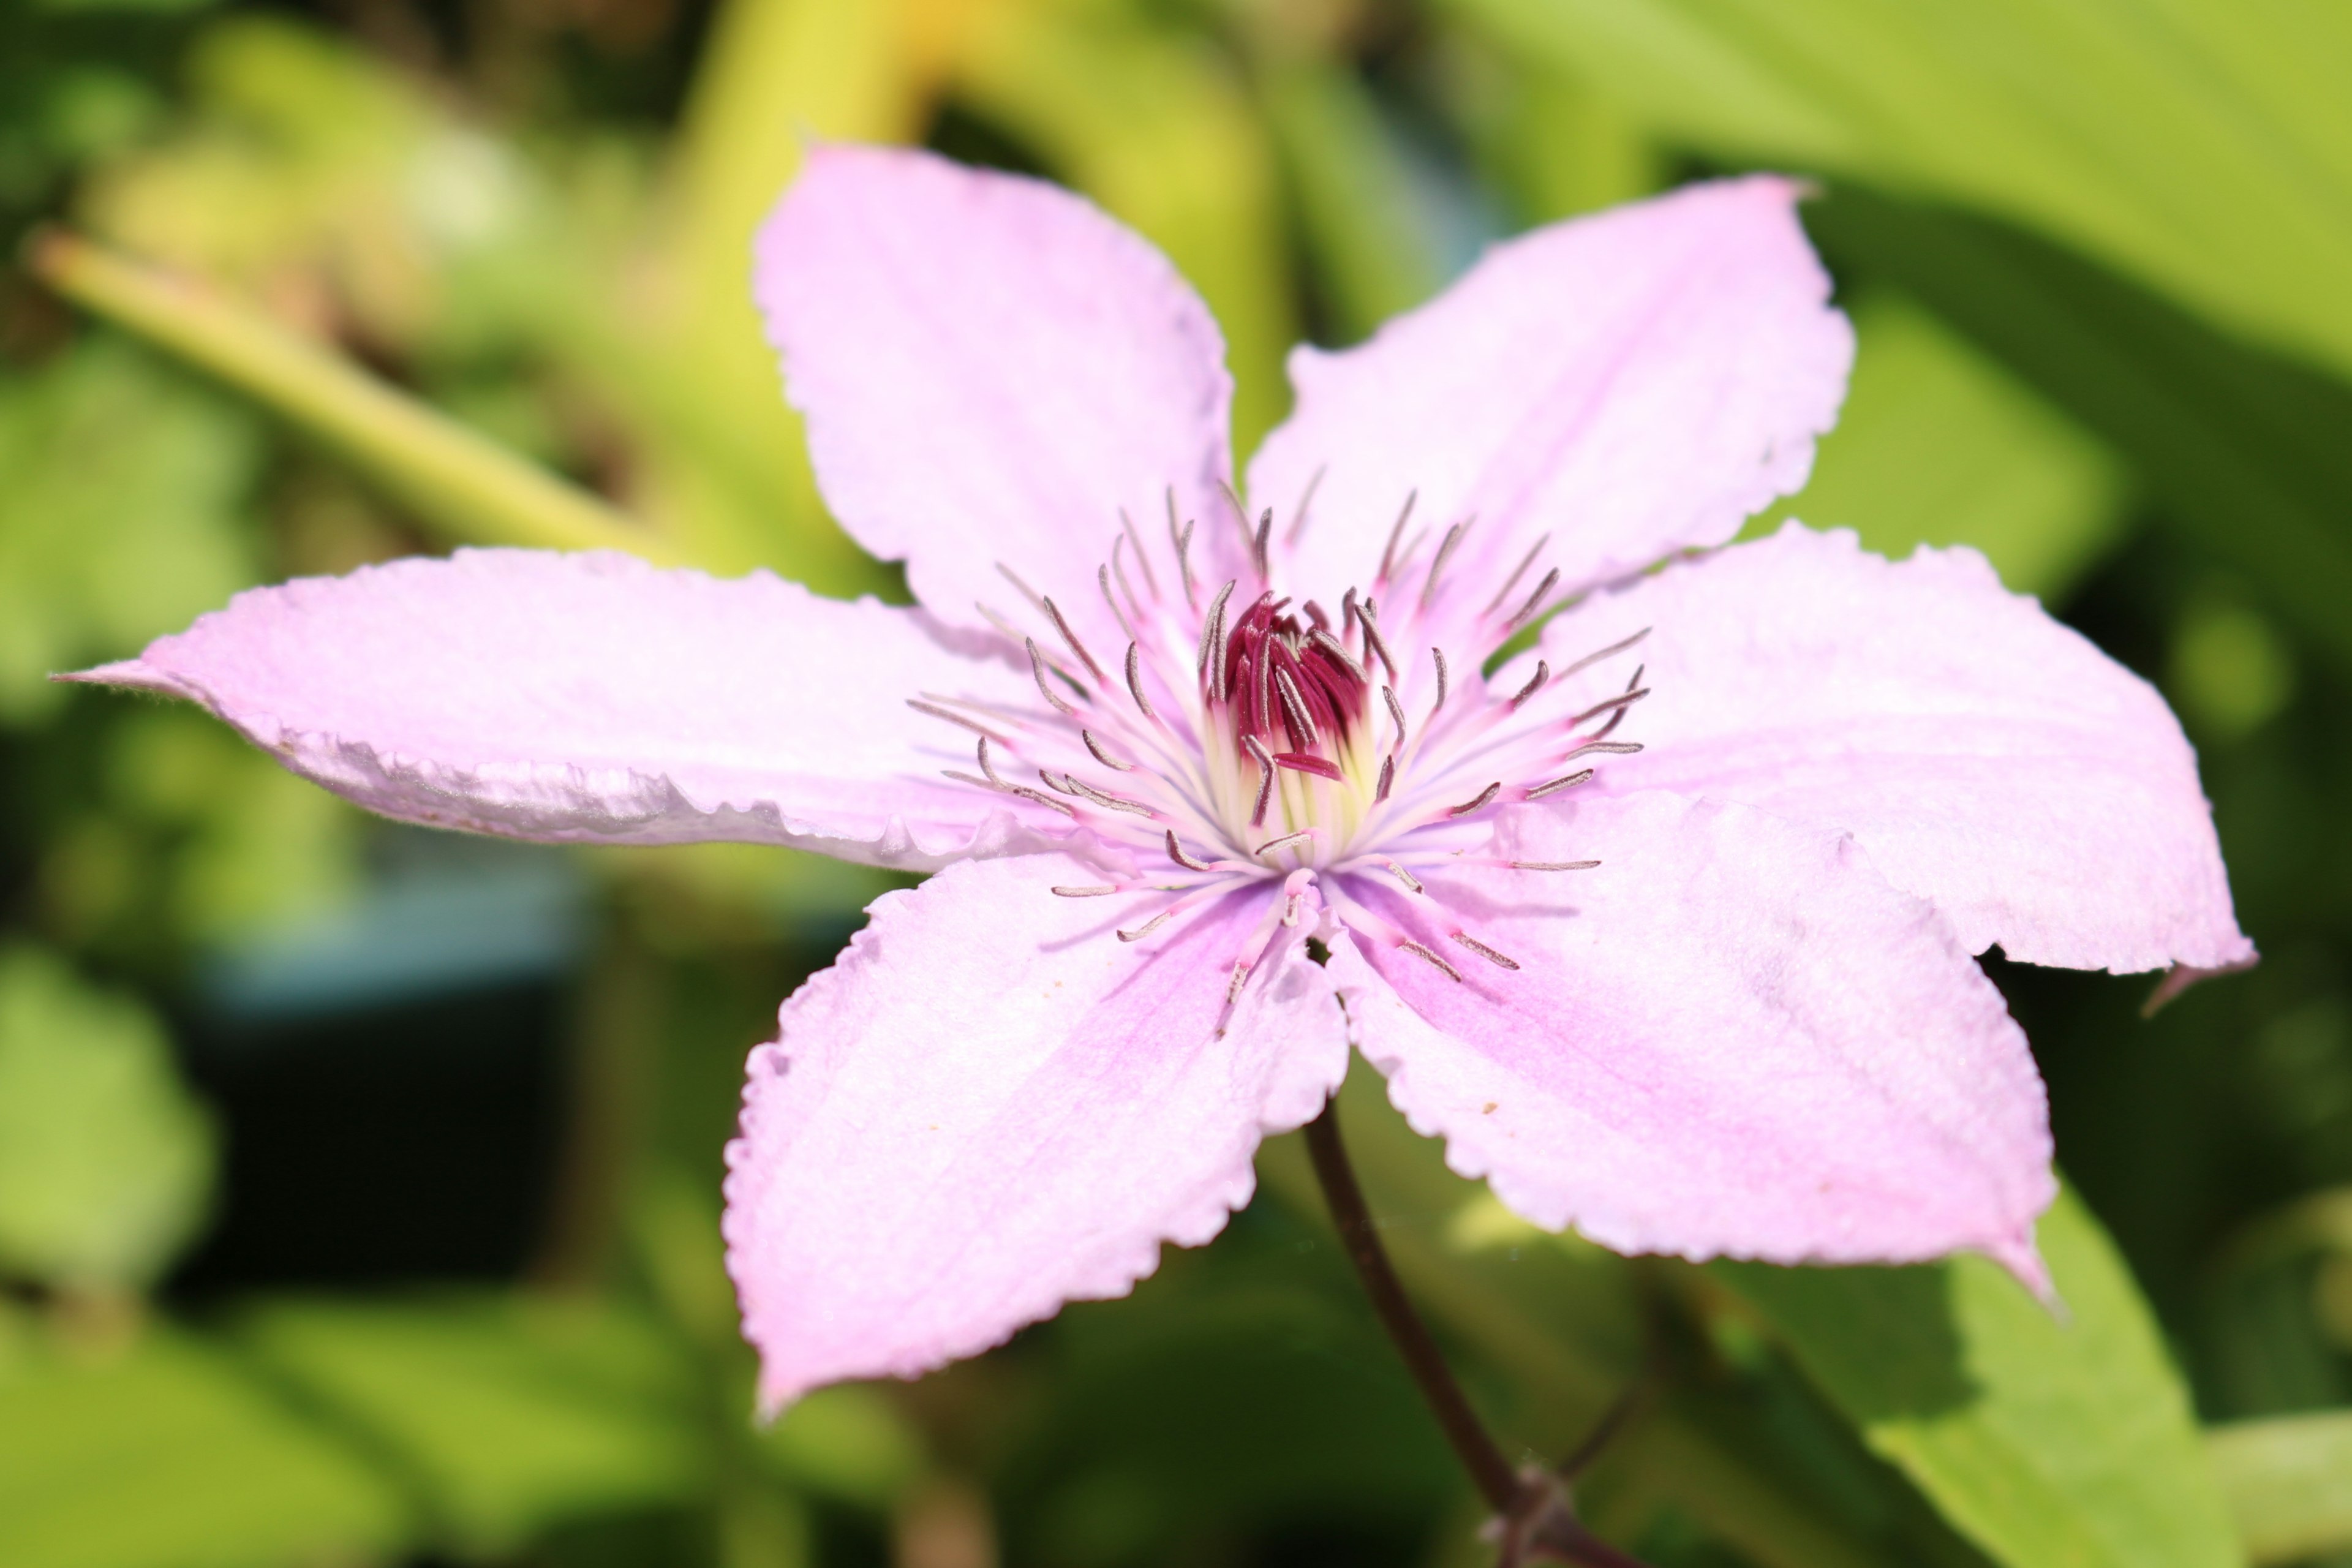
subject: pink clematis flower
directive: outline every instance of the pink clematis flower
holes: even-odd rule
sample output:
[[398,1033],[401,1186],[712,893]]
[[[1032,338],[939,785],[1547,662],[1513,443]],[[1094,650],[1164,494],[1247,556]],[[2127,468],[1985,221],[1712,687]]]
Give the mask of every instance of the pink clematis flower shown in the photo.
[[827,601],[765,574],[726,582],[612,556],[476,550],[257,591],[91,679],[198,700],[303,774],[390,816],[548,841],[751,839],[938,874],[881,900],[843,959],[784,1003],[778,1042],[754,1051],[727,1191],[729,1255],[771,1408],[830,1380],[922,1371],[991,1345],[1070,1300],[1123,1294],[1170,1243],[1205,1243],[1250,1195],[1258,1142],[1314,1117],[1360,1048],[1411,1121],[1521,1215],[1627,1250],[1845,1263],[1982,1249],[2039,1286],[2032,1224],[2053,1194],[2043,1094],[2022,1037],[1971,954],[2125,971],[2246,961],[2191,752],[2158,696],[1958,549],[1892,563],[1800,527],[1725,549],[1747,516],[1801,484],[1843,395],[1852,341],[1777,178],[1714,183],[1499,245],[1447,294],[1348,353],[1294,355],[1297,409],[1229,491],[1228,383],[1215,325],[1160,255],[1068,193],[906,152],[822,146],[761,237],[757,284],[829,503],[865,547],[905,563],[919,608]]

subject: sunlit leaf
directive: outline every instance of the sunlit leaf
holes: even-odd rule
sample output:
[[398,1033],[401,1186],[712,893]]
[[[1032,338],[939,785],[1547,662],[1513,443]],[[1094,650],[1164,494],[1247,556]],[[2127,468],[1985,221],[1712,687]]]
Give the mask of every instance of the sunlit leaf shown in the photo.
[[1960,1530],[2007,1568],[2215,1568],[2240,1561],[2227,1516],[2204,1463],[2188,1400],[2137,1288],[2097,1223],[2070,1193],[2042,1219],[2037,1237],[2064,1305],[2052,1311],[1996,1265],[1973,1256],[1912,1268],[1783,1268],[1718,1262],[1709,1271],[1762,1312],[1829,1397],[1859,1426],[1870,1446],[1906,1471]]
[[392,1554],[413,1540],[416,1521],[406,1499],[352,1443],[296,1414],[234,1361],[178,1331],[151,1327],[129,1349],[110,1353],[45,1348],[0,1368],[0,1560],[14,1568],[271,1568],[306,1563],[369,1561]]
[[2120,0],[2096,6],[2052,5],[2041,0],[1457,0],[1507,37],[1567,62],[1683,143],[1724,156],[1839,174],[1965,204],[2041,228],[2264,341],[2352,370],[2352,12],[2301,0]]
[[1854,527],[1867,548],[1898,560],[1920,544],[1969,544],[1985,552],[2010,588],[2055,600],[2120,540],[2126,480],[2123,466],[2105,447],[1973,346],[1909,301],[1874,294],[1853,308],[1859,346],[1851,390],[1837,426],[1822,443],[1806,489],[1773,509],[1751,531],[1793,515],[1816,527]]
[[391,1454],[414,1480],[437,1531],[468,1552],[509,1551],[554,1520],[691,1500],[709,1486],[708,1457],[694,1421],[691,1384],[671,1348],[644,1322],[614,1307],[485,1295],[403,1301],[282,1301],[257,1310],[243,1321],[238,1337],[266,1364],[315,1404]]
[[45,679],[54,671],[132,652],[149,637],[177,628],[253,580],[252,547],[243,515],[259,455],[256,429],[247,416],[119,341],[93,338],[28,374],[0,378],[0,722],[24,721],[49,711],[62,694]]
[[2337,1411],[2229,1424],[2208,1431],[2207,1452],[2250,1558],[2257,1564],[2288,1563],[2352,1547],[2352,1412]]
[[182,1084],[159,1021],[136,1001],[88,987],[58,957],[38,949],[0,951],[0,1273],[78,1289],[123,1289],[145,1286],[177,1253],[205,1216],[214,1173],[216,1140],[208,1116]]

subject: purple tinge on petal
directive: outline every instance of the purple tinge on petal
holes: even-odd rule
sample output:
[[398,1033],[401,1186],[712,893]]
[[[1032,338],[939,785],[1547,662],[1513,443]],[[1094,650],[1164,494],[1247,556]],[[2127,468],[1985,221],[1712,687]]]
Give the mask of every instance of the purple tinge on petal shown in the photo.
[[1461,955],[1452,932],[1463,929],[1521,965],[1511,973],[1464,957],[1459,983],[1397,947],[1360,939],[1332,958],[1365,1054],[1390,1077],[1391,1098],[1419,1131],[1445,1138],[1450,1163],[1538,1226],[1575,1228],[1620,1251],[1841,1263],[1920,1260],[1966,1247],[1988,1251],[2040,1289],[2032,1224],[2054,1195],[2044,1095],[2024,1040],[1997,993],[1930,905],[1888,886],[1852,841],[1748,808],[1654,794],[1515,808],[1497,829],[1504,858],[1602,861],[1577,874],[1468,868],[1424,874],[1426,897],[1372,883],[1362,897],[1435,952]]
[[941,778],[940,770],[971,765],[975,735],[907,704],[922,692],[1019,705],[1034,694],[1024,671],[960,655],[918,611],[824,599],[764,573],[732,581],[653,568],[629,556],[497,550],[413,560],[248,592],[139,656],[74,678],[153,690],[200,701],[293,770],[379,813],[415,822],[535,839],[651,843],[726,838],[789,845],[875,863],[925,869],[965,854],[1026,853],[1070,835],[1067,820],[1040,805]]
[[1232,551],[1239,533],[1216,486],[1228,474],[1230,381],[1215,321],[1158,250],[1076,195],[1034,180],[962,167],[925,153],[835,144],[818,146],[759,238],[756,289],[794,406],[805,413],[815,471],[829,505],[859,543],[885,559],[905,558],[915,595],[943,620],[978,626],[975,600],[1035,621],[1001,563],[1064,610],[1101,655],[1116,659],[1119,641],[1096,583],[1125,510],[1158,550],[1167,549],[1166,494],[1172,486],[1180,516],[1199,521],[1198,549]]
[[1334,987],[1286,931],[1256,967],[1224,1035],[1215,1032],[1234,953],[1276,894],[1269,886],[1231,895],[1152,942],[1130,947],[1111,933],[1150,904],[1129,897],[1055,898],[1050,885],[1095,882],[1100,874],[1056,855],[954,866],[917,889],[885,896],[841,963],[813,979],[783,1006],[779,1042],[752,1054],[740,1138],[730,1146],[726,1237],[748,1336],[762,1354],[761,1402],[771,1412],[814,1387],[845,1378],[915,1374],[992,1345],[1072,1300],[1119,1296],[1155,1268],[1161,1242],[1205,1243],[1253,1192],[1252,1155],[1263,1134],[1310,1120],[1345,1071],[1347,1044]]
[[1543,562],[1560,569],[1562,592],[1638,570],[1679,549],[1721,543],[1769,500],[1803,485],[1817,437],[1833,423],[1852,360],[1852,329],[1827,302],[1830,284],[1793,214],[1798,188],[1784,179],[1759,177],[1690,187],[1658,199],[1549,226],[1496,247],[1437,300],[1386,324],[1362,347],[1334,354],[1302,346],[1290,359],[1298,408],[1251,462],[1250,497],[1287,519],[1318,471],[1323,474],[1296,551],[1301,584],[1365,583],[1408,493],[1419,492],[1414,519],[1435,537],[1456,521],[1475,517],[1447,574],[1473,614],[1517,561],[1549,533]]
[[[1750,803],[1791,818],[1852,833],[1892,884],[1935,902],[1972,952],[1999,942],[2012,960],[2130,973],[2178,963],[2212,971],[2246,963],[2254,951],[2240,930],[2192,751],[2158,693],[2028,598],[2010,594],[1973,550],[1922,551],[1900,564],[1864,552],[1852,532],[1817,533],[1790,523],[1771,537],[1668,569],[1559,616],[1547,630],[1543,650],[1556,667],[1643,626],[1654,628],[1639,650],[1652,693],[1626,725],[1646,750],[1612,763],[1594,787],[1624,792],[1654,787]],[[1620,677],[1597,668],[1562,701],[1586,698]]]

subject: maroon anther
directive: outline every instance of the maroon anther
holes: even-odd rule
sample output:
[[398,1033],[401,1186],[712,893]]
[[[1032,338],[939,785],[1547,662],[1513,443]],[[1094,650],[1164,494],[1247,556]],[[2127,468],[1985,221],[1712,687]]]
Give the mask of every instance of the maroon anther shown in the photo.
[[1273,760],[1278,766],[1327,778],[1335,781],[1343,781],[1343,772],[1334,763],[1319,756],[1307,753],[1286,752],[1274,754]]
[[1236,734],[1256,736],[1286,752],[1303,753],[1325,733],[1343,739],[1364,714],[1370,689],[1360,670],[1299,616],[1285,613],[1290,602],[1268,593],[1228,620],[1223,639],[1224,689]]

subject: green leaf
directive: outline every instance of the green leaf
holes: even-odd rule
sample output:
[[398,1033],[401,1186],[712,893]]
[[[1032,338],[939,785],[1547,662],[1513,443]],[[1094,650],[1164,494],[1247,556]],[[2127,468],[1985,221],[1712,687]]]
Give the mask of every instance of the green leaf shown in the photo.
[[2352,1549],[2352,1411],[2331,1412],[2234,1423],[2210,1429],[2206,1438],[2208,1456],[2250,1557],[2258,1565],[2294,1562],[2323,1552]]
[[691,1377],[667,1342],[642,1321],[616,1307],[590,1301],[485,1294],[404,1302],[286,1300],[257,1308],[242,1321],[237,1336],[276,1375],[411,1479],[445,1541],[467,1552],[509,1552],[556,1520],[677,1502],[700,1496],[708,1486],[708,1455],[696,1424]]
[[2070,414],[2134,464],[2159,520],[2245,578],[2313,643],[2352,666],[2352,540],[2342,522],[2352,511],[2352,445],[2341,437],[2352,422],[2352,387],[2248,349],[2164,300],[2028,233],[1844,189],[1806,209],[1807,225],[1834,262],[1898,285]]
[[1879,291],[1853,306],[1859,347],[1851,389],[1838,424],[1822,444],[1808,487],[1750,527],[1767,531],[1786,515],[1817,527],[1853,527],[1870,549],[1898,560],[1920,544],[1969,544],[1986,553],[2011,589],[2058,599],[2121,538],[2126,468],[2106,447],[1980,351],[1906,299]]
[[85,986],[58,958],[40,950],[0,952],[0,1271],[69,1288],[118,1291],[144,1286],[168,1264],[205,1219],[214,1174],[215,1136],[207,1114],[181,1084],[161,1024],[139,1003]]
[[0,1368],[0,1560],[14,1568],[266,1568],[388,1557],[413,1540],[413,1520],[404,1498],[359,1453],[294,1415],[229,1358],[176,1330],[151,1327],[125,1350],[110,1353],[44,1347]]
[[61,697],[46,676],[86,661],[128,654],[153,637],[179,627],[256,579],[244,510],[260,454],[253,422],[228,405],[118,340],[85,340],[33,374],[0,379],[0,722],[44,716]]
[[2024,0],[1455,0],[1503,36],[1569,64],[1685,145],[1725,157],[1836,174],[1964,205],[2042,229],[2256,338],[2352,370],[2352,10],[2296,0],[2116,0],[2093,6]]
[[336,447],[415,508],[422,519],[460,541],[562,549],[618,549],[660,560],[671,556],[667,542],[602,501],[228,296],[62,233],[40,236],[27,253],[31,267],[45,283],[79,304],[184,358]]
[[2242,1560],[2200,1446],[2188,1399],[2145,1303],[2112,1245],[2081,1202],[2065,1193],[2042,1221],[2037,1237],[2064,1306],[2053,1312],[1992,1262],[1971,1256],[1916,1268],[1782,1268],[1759,1264],[1717,1263],[1709,1270],[1765,1316],[1828,1397],[1860,1428],[1870,1447],[1906,1472],[1960,1531],[2008,1568],[2219,1568]]

